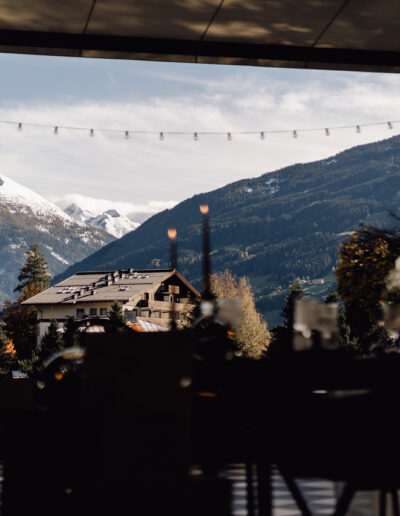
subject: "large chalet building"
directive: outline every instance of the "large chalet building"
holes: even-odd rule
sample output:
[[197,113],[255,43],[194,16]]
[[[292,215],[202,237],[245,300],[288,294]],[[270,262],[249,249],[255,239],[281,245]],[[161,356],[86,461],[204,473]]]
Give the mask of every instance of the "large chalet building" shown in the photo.
[[121,304],[125,317],[129,323],[140,322],[146,322],[165,327],[169,325],[173,317],[178,321],[184,321],[200,294],[179,272],[174,269],[159,269],[145,270],[128,269],[122,270],[87,272],[80,272],[68,278],[23,302],[23,304],[35,306],[38,312],[38,343],[44,335],[52,319],[56,319],[61,329],[67,317],[72,316],[79,320],[90,319],[96,320],[108,317],[112,304],[116,301]]

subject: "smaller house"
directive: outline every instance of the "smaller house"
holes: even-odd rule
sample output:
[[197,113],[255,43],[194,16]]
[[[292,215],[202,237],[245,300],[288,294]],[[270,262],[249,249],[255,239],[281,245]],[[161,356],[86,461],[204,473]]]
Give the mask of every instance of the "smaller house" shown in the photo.
[[90,318],[99,319],[108,317],[112,304],[116,301],[121,303],[124,314],[129,323],[138,323],[143,327],[156,325],[164,327],[169,326],[173,318],[179,323],[184,321],[194,305],[196,299],[200,297],[200,293],[175,269],[144,269],[138,270],[131,268],[127,269],[89,272],[80,272],[68,278],[23,302],[24,305],[34,305],[38,312],[38,343],[44,335],[52,319],[56,319],[62,329],[67,317],[72,316],[79,320]]

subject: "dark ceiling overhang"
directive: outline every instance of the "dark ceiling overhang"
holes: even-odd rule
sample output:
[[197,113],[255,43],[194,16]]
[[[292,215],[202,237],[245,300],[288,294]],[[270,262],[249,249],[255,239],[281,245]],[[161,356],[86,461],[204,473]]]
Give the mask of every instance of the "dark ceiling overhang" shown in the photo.
[[151,60],[183,62],[348,70],[361,71],[400,72],[400,38],[398,28],[400,16],[400,2],[396,0],[270,0],[68,0],[59,3],[54,0],[0,0],[0,52],[64,56]]
[[304,68],[324,67],[329,68],[333,65],[349,68],[368,67],[383,71],[392,69],[400,66],[400,53],[393,51],[385,51],[311,47],[303,46],[204,41],[158,38],[152,38],[60,33],[32,31],[25,31],[3,30],[0,34],[0,45],[5,50],[8,46],[12,52],[19,48],[29,53],[46,53],[46,49],[52,54],[65,51],[80,56],[96,51],[102,57],[114,57],[110,53],[118,53],[121,57],[132,58],[134,54],[137,59],[146,59],[150,57],[162,61],[166,60],[180,61],[179,56],[186,62],[188,57],[194,62],[198,62],[202,59],[213,58],[251,61],[254,65],[258,61],[270,61],[272,66],[275,62],[279,67],[283,62],[295,63]]

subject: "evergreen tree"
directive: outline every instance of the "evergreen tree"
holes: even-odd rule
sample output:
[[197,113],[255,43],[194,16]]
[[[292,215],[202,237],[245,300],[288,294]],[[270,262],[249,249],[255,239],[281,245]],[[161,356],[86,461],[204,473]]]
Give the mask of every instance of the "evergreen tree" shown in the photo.
[[109,323],[106,329],[107,332],[114,334],[127,332],[126,319],[123,313],[122,305],[116,301],[112,304],[109,316]]
[[30,284],[25,287],[22,293],[15,302],[6,301],[3,308],[2,318],[5,323],[5,330],[7,335],[12,341],[15,348],[18,360],[26,360],[30,359],[37,345],[37,310],[32,306],[22,305],[22,302],[40,292],[41,290],[39,284]]
[[53,354],[63,349],[63,340],[61,335],[58,331],[58,322],[54,319],[52,319],[48,328],[45,334],[42,339],[41,344],[38,350],[38,356],[41,364],[46,360]]
[[281,311],[281,315],[283,320],[283,324],[275,326],[272,330],[272,340],[268,349],[268,354],[271,356],[281,355],[289,352],[292,348],[293,325],[294,319],[294,315],[295,301],[303,297],[303,291],[297,279],[291,286]]
[[80,342],[80,336],[79,325],[76,320],[74,316],[66,318],[64,326],[64,330],[63,339],[65,347],[71,347],[78,346]]
[[13,347],[12,343],[6,336],[4,332],[2,327],[0,325],[0,376],[11,376],[12,372],[12,369],[16,367],[16,360],[15,351]]
[[2,315],[5,326],[7,336],[12,340],[15,348],[18,360],[29,362],[33,358],[33,354],[37,344],[37,338],[36,334],[37,324],[37,310],[32,306],[22,305],[23,301],[39,293],[50,285],[50,277],[47,271],[47,264],[44,259],[44,257],[39,251],[39,246],[36,244],[32,244],[26,254],[27,255],[25,263],[21,268],[18,278],[19,282],[14,291],[22,292],[15,302],[7,301],[4,305]]
[[338,298],[336,291],[331,291],[326,297],[324,301],[326,304],[333,303],[338,303],[338,316],[339,338],[339,343],[340,347],[349,351],[358,351],[360,348],[357,338],[352,335],[350,326],[347,320],[347,316],[345,308]]
[[50,286],[50,276],[48,273],[48,267],[43,254],[39,252],[39,244],[31,244],[26,254],[26,259],[25,263],[21,269],[18,278],[19,282],[14,291],[22,292],[27,286],[36,285],[36,288],[40,288],[39,292],[46,289]]

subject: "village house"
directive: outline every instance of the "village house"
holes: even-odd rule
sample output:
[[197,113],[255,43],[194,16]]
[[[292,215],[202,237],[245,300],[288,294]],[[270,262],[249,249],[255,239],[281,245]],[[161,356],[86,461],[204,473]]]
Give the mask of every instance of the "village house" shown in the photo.
[[112,305],[116,301],[120,303],[128,323],[140,322],[143,326],[145,322],[164,327],[169,326],[173,317],[178,323],[184,321],[200,294],[176,269],[162,269],[140,270],[131,268],[122,270],[87,272],[79,272],[23,302],[24,305],[34,305],[38,312],[38,343],[44,335],[52,319],[57,320],[61,329],[64,325],[66,318],[72,316],[79,320],[88,319],[98,320],[102,318],[107,318]]

